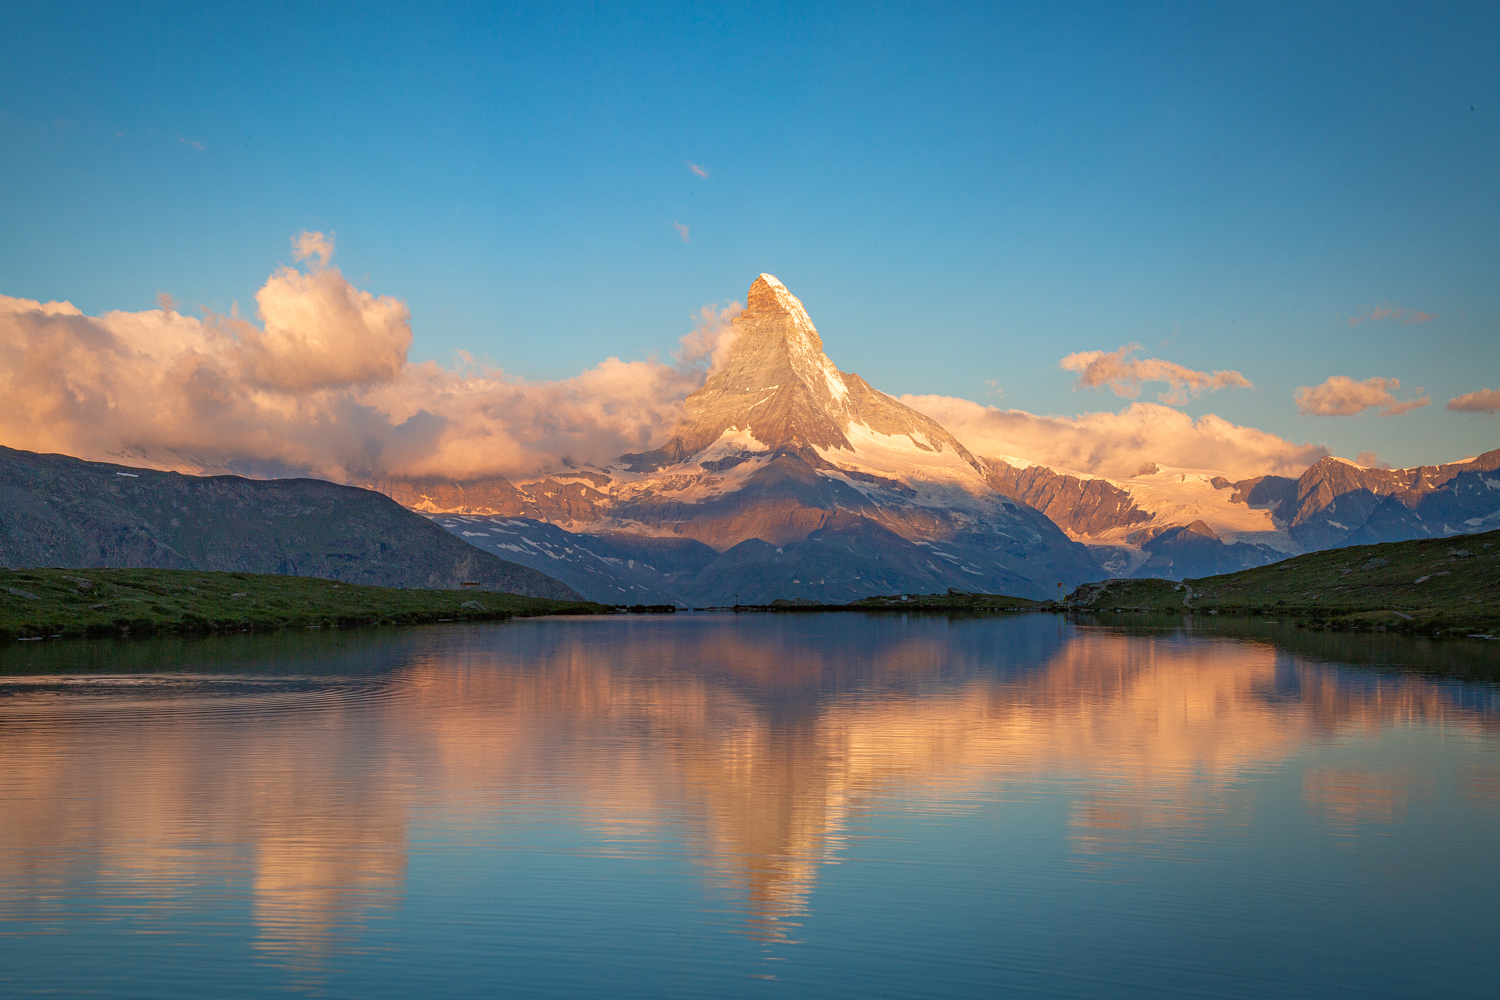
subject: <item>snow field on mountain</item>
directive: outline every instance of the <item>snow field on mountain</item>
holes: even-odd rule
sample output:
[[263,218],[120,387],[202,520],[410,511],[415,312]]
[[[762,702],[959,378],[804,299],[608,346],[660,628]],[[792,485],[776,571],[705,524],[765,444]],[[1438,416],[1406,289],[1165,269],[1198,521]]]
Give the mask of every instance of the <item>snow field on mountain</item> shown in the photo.
[[[1232,488],[1217,489],[1210,480],[1221,474],[1212,471],[1162,468],[1155,474],[1110,482],[1128,492],[1137,507],[1155,516],[1149,526],[1188,524],[1201,519],[1226,543],[1240,541],[1264,544],[1282,551],[1296,551],[1288,534],[1274,523],[1270,510],[1230,501],[1235,492]],[[1094,542],[1117,542],[1143,525],[1133,525],[1090,538]]]
[[[845,436],[853,447],[852,453],[841,449],[816,449],[818,456],[840,469],[898,480],[916,491],[917,496],[909,499],[918,505],[945,507],[957,505],[971,507],[981,502],[989,506],[1001,498],[986,484],[978,472],[957,454],[935,442],[918,443],[911,434],[885,435],[862,423],[851,422],[845,429]],[[865,493],[870,485],[850,478],[850,484]]]

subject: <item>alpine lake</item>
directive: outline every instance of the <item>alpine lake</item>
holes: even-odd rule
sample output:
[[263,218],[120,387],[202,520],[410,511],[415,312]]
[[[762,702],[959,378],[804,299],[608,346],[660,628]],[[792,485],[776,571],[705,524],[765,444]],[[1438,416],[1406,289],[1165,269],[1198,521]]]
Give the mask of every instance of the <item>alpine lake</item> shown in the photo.
[[1500,996],[1495,948],[1500,902],[1500,642],[1305,631],[1288,624],[1114,616],[728,613],[724,612],[156,639],[8,643],[0,652],[0,994],[109,997],[1256,997]]

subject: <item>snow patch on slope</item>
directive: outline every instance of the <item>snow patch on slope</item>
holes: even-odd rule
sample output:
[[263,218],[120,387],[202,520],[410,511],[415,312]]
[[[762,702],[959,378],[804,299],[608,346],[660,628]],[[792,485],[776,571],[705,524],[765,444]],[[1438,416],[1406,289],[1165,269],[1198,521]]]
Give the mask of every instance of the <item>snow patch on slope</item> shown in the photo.
[[[844,432],[854,451],[816,448],[818,456],[841,471],[899,481],[914,493],[906,500],[918,506],[979,509],[1010,506],[1010,502],[993,491],[972,466],[955,452],[919,434],[884,434],[861,422],[851,422]],[[854,477],[836,476],[873,499],[877,491],[873,485]]]
[[[1242,541],[1264,544],[1282,551],[1296,551],[1289,536],[1274,523],[1269,509],[1250,507],[1243,503],[1231,503],[1233,488],[1216,488],[1211,480],[1221,475],[1217,471],[1164,468],[1155,473],[1112,482],[1129,493],[1136,506],[1153,515],[1152,525],[1188,524],[1200,519],[1227,543]],[[1142,526],[1118,529],[1090,541],[1116,541]]]

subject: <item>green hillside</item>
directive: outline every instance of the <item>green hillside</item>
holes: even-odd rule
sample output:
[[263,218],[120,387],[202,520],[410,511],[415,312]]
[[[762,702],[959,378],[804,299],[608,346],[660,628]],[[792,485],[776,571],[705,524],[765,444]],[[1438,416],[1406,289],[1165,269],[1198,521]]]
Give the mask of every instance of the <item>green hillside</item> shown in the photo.
[[1270,616],[1306,624],[1340,628],[1376,628],[1423,632],[1500,632],[1500,531],[1479,534],[1333,549],[1302,555],[1271,565],[1224,575],[1176,582],[1164,580],[1114,580],[1080,586],[1065,601],[1068,611],[1111,611],[1118,610]]
[[604,613],[611,610],[603,605],[489,592],[389,588],[342,583],[318,578],[244,573],[153,569],[0,569],[0,639],[60,636],[90,636],[256,630],[298,627],[410,624],[447,620],[478,621],[557,613]]

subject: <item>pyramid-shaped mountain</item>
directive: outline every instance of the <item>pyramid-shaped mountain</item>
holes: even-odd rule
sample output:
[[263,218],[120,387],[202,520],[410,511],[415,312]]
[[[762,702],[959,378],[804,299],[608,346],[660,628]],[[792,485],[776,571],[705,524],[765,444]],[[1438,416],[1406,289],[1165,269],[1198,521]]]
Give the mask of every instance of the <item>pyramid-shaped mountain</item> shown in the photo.
[[723,443],[746,443],[747,435],[759,449],[792,451],[816,465],[823,464],[822,452],[852,453],[872,434],[891,441],[904,436],[911,444],[898,446],[957,457],[979,475],[980,465],[963,446],[936,422],[870,387],[860,376],[839,371],[824,352],[822,340],[800,301],[772,275],[762,273],[749,289],[746,309],[732,321],[728,336],[732,338],[728,359],[686,403],[688,416],[667,446],[648,455],[625,457],[628,464],[649,467],[681,462]]
[[385,483],[380,486],[408,506],[440,515],[438,521],[472,542],[551,573],[597,599],[668,598],[695,605],[797,599],[845,601],[875,594],[958,589],[1044,598],[1101,574],[1097,563],[1045,516],[993,489],[982,463],[940,425],[833,365],[803,304],[773,276],[764,273],[750,286],[747,306],[730,324],[728,357],[685,403],[685,417],[665,445],[649,453],[626,455],[606,467],[562,470],[528,483]]

